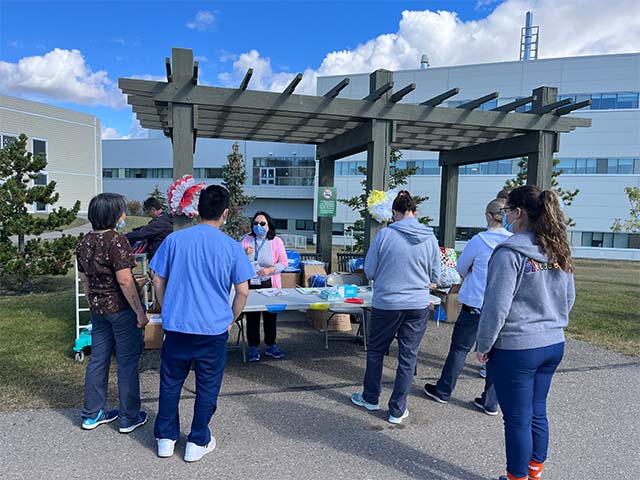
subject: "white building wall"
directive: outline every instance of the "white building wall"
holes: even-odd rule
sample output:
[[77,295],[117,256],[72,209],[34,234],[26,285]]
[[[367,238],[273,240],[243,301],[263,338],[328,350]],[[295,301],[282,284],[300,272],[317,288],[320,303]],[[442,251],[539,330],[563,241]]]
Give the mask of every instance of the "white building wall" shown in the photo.
[[100,123],[94,116],[26,100],[0,95],[0,134],[19,136],[22,132],[29,137],[28,149],[32,151],[32,143],[34,139],[46,141],[48,167],[42,172],[48,174],[48,180],[56,181],[59,200],[53,207],[62,206],[66,208],[72,207],[77,199],[81,201],[81,212],[86,213],[89,201],[95,195],[101,192],[102,180],[102,168]]

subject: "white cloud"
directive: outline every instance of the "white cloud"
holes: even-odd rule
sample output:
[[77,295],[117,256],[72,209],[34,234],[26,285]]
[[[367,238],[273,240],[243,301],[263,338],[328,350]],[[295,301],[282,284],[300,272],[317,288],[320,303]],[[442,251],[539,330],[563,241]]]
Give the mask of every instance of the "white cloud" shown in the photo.
[[24,57],[16,63],[0,61],[0,91],[13,95],[34,96],[49,100],[70,102],[82,105],[99,106],[106,106],[114,108],[122,108],[126,106],[125,96],[117,89],[116,84],[108,78],[108,74],[106,70],[92,71],[79,50],[66,50],[57,48],[41,56]]
[[201,63],[205,63],[209,61],[209,58],[205,56],[196,56],[195,55],[194,60],[199,62]]
[[167,80],[166,75],[161,75],[141,74],[134,74],[127,78],[130,78],[142,80],[157,81],[166,81]]
[[131,126],[128,134],[120,138],[126,139],[148,138],[149,130],[141,127],[141,125],[139,121],[133,113],[132,117]]
[[[498,6],[484,19],[464,22],[453,11],[404,11],[397,32],[380,35],[353,49],[332,52],[326,55],[317,70],[307,69],[304,73],[305,78],[296,91],[300,93],[315,93],[316,76],[371,72],[379,68],[394,70],[419,68],[420,55],[427,54],[432,67],[517,60],[519,56],[520,29],[524,24],[526,11],[534,11],[534,25],[540,26],[540,43],[539,58],[618,53],[640,51],[640,15],[634,15],[638,10],[637,0],[620,0],[604,2],[600,0],[508,0]],[[228,86],[237,86],[248,68],[255,68],[249,88],[277,91],[283,89],[294,74],[273,71],[270,58],[261,57],[255,49],[240,55],[233,65],[233,71],[219,75],[219,81]],[[479,0],[478,7],[489,6],[492,0]]]
[[215,17],[213,13],[209,11],[198,11],[194,19],[186,23],[186,27],[190,29],[201,31],[209,30],[213,28],[215,21]]
[[121,37],[115,37],[110,40],[114,43],[116,43],[124,47],[128,46],[127,45],[127,42]]
[[20,42],[17,40],[11,40],[13,41],[8,41],[7,43],[10,48],[16,48],[21,47],[23,46],[22,42]]
[[120,136],[115,128],[111,127],[102,126],[101,129],[101,137],[103,140],[106,139],[117,139],[122,137]]

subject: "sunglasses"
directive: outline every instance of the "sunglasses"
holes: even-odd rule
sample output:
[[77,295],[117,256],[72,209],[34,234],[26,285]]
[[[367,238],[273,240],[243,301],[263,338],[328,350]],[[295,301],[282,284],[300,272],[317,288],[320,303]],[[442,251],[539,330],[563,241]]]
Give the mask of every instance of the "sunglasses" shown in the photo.
[[253,220],[252,225],[256,226],[258,225],[262,226],[266,226],[267,224],[268,223],[264,221],[258,222],[259,221],[254,221]]
[[499,212],[505,215],[506,215],[515,209],[516,208],[509,207],[506,207],[499,209]]

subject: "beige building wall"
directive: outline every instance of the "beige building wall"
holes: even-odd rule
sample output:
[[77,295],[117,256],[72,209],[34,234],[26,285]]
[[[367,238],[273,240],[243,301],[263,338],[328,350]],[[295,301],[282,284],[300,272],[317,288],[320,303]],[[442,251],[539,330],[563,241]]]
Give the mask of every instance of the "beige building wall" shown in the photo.
[[102,191],[101,123],[95,116],[0,94],[0,135],[18,136],[22,132],[29,137],[28,149],[32,151],[34,139],[46,141],[47,165],[45,172],[50,180],[56,181],[59,200],[52,208],[60,206],[67,208],[72,207],[77,199],[81,202],[81,213],[86,213],[90,199]]

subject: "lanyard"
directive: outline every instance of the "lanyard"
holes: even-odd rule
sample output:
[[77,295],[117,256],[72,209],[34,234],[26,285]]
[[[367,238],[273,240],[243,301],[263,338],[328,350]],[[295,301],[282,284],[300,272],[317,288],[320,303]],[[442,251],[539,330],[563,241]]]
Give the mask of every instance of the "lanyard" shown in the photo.
[[259,252],[263,247],[267,239],[266,237],[263,239],[259,246],[258,247],[257,237],[255,238],[254,239],[255,246],[254,251],[254,260],[257,261]]

